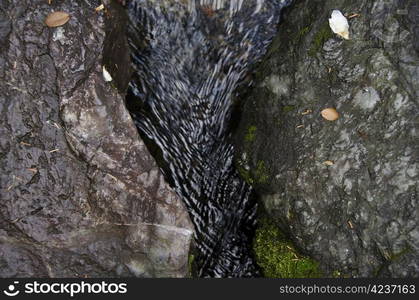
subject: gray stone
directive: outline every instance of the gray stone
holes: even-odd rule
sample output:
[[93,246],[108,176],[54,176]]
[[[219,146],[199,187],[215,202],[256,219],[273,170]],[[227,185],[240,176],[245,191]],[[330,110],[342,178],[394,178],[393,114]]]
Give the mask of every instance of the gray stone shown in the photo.
[[[346,276],[364,277],[368,276],[415,277],[419,275],[418,202],[418,158],[419,38],[419,3],[415,1],[382,1],[307,0],[297,1],[287,13],[269,55],[259,68],[255,80],[255,89],[244,97],[241,120],[236,134],[237,155],[236,162],[241,174],[255,187],[260,199],[268,212],[303,251],[319,261],[326,274],[340,273]],[[349,19],[351,39],[347,41],[332,33],[327,22],[332,9],[340,9],[345,15],[360,14]],[[319,113],[327,107],[337,108],[341,118],[334,122],[326,121]],[[330,160],[334,165],[324,164]]]
[[[52,6],[46,1],[14,1],[2,1],[0,8],[0,111],[1,118],[0,135],[0,277],[107,277],[126,276],[153,277],[183,277],[188,275],[188,256],[193,229],[182,201],[167,184],[154,160],[139,137],[136,129],[124,105],[123,94],[114,87],[126,84],[129,79],[129,59],[115,59],[111,74],[119,79],[118,83],[104,81],[102,72],[103,50],[109,37],[108,32],[123,31],[122,23],[111,23],[116,18],[122,18],[118,9],[109,7],[107,12],[94,12],[100,1],[53,1]],[[48,13],[58,10],[67,11],[72,17],[63,27],[47,28],[43,22]],[[108,62],[112,61],[113,53],[108,46],[105,52]],[[118,66],[120,73],[114,71]]]

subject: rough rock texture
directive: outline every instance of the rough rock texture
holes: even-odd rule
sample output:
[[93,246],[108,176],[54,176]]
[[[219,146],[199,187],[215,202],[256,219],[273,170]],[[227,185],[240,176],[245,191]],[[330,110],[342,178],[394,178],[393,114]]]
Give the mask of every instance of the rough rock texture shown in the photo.
[[[419,276],[418,153],[419,45],[419,1],[366,1],[298,0],[287,13],[268,57],[255,76],[256,88],[245,96],[241,119],[236,136],[238,151],[236,162],[243,177],[254,185],[266,209],[302,250],[318,260],[328,275],[355,276]],[[351,40],[346,41],[333,34],[328,26],[328,19],[333,9],[339,9],[350,17]],[[332,123],[322,118],[319,112],[328,107],[336,108],[340,114],[340,119]]]
[[[104,47],[106,22],[108,33],[118,29],[114,21],[119,12],[111,9],[97,13],[94,9],[100,1],[54,1],[51,6],[45,0],[33,1],[12,0],[0,2],[0,227],[0,277],[105,277],[109,276],[172,277],[186,276],[188,272],[187,260],[193,230],[186,211],[180,199],[168,186],[137,132],[125,108],[123,98],[113,86],[102,79],[102,51]],[[48,29],[43,22],[48,13],[62,9],[71,15],[70,21],[62,27]],[[122,73],[128,74],[127,58],[120,54],[115,63]],[[123,74],[114,74],[119,78],[124,81]],[[108,53],[107,61],[111,61],[112,53]]]

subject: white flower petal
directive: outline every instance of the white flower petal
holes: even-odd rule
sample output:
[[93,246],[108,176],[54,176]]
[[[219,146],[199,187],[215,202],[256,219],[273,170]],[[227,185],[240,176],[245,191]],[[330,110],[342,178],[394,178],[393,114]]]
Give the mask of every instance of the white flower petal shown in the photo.
[[338,10],[333,10],[331,17],[329,20],[329,25],[333,32],[346,39],[349,39],[349,24],[347,18]]
[[103,68],[103,75],[105,82],[109,82],[113,80],[113,79],[110,74],[106,69],[104,65]]

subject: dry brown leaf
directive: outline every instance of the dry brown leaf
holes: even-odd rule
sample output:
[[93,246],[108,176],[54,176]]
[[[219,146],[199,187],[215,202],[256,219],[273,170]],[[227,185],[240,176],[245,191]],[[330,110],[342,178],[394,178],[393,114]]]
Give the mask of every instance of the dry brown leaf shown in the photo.
[[70,16],[68,13],[60,11],[57,11],[50,14],[49,14],[45,20],[45,24],[49,27],[57,27],[61,26],[65,24],[69,21],[70,17]]
[[337,109],[331,108],[326,108],[328,109],[324,109],[321,113],[322,117],[327,120],[332,121],[337,121],[335,120],[339,119],[339,113],[335,110]]

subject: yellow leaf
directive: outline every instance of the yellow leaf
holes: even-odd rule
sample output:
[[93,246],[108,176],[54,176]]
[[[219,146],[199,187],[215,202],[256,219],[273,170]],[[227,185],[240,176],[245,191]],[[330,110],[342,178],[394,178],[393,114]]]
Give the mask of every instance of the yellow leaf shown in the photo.
[[57,27],[61,26],[65,24],[69,21],[70,17],[70,16],[68,13],[60,11],[56,11],[58,12],[54,12],[47,16],[47,17],[45,20],[45,24],[49,27]]
[[337,121],[335,120],[339,119],[339,113],[335,110],[337,109],[331,108],[325,108],[321,113],[322,117],[327,120],[332,121]]

